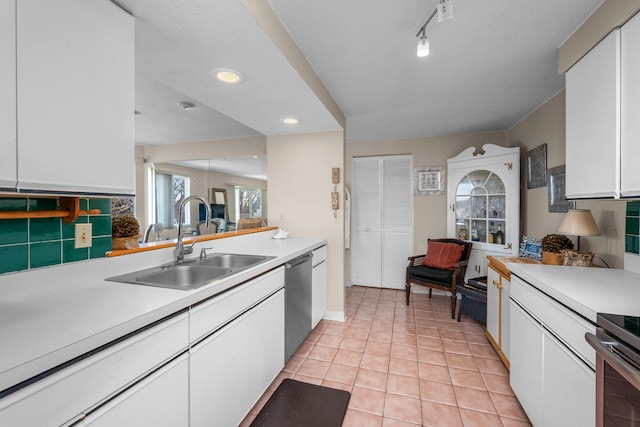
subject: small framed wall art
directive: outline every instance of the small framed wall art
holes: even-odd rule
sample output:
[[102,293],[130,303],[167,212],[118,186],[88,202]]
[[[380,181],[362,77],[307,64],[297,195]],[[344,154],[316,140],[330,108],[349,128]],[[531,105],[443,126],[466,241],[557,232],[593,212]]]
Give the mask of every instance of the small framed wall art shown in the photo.
[[570,209],[575,208],[575,202],[567,200],[565,197],[565,165],[561,165],[556,167],[548,169],[548,212],[557,212],[566,213]]
[[546,164],[547,152],[547,144],[545,143],[528,151],[526,154],[527,188],[530,189],[547,186],[547,178],[546,174],[547,170]]
[[414,168],[414,196],[435,195],[441,195],[445,194],[445,166],[419,166]]

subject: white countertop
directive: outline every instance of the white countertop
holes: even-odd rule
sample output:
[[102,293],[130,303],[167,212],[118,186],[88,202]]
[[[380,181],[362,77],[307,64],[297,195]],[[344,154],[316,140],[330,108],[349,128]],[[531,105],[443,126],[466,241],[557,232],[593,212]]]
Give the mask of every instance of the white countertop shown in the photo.
[[538,264],[525,264],[507,263],[507,268],[514,274],[596,324],[596,313],[608,313],[640,316],[640,274],[625,270],[617,269],[561,266]]
[[202,247],[212,247],[215,252],[276,256],[276,258],[195,290],[178,290],[105,281],[104,278],[159,265],[173,260],[172,248],[162,249],[112,258],[107,258],[11,274],[0,275],[0,391],[114,340],[263,273],[309,251],[326,244],[326,239],[316,238],[273,240],[274,230],[195,244],[195,254]]

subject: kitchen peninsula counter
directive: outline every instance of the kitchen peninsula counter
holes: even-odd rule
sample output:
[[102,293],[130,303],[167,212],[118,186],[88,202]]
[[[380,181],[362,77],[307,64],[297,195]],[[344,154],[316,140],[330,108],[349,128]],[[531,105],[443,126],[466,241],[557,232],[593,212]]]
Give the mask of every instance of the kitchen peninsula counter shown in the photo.
[[275,258],[194,290],[179,290],[106,281],[105,278],[159,265],[173,261],[173,246],[133,253],[129,256],[120,256],[2,275],[0,281],[0,393],[23,382],[154,323],[271,270],[296,257],[326,244],[326,238],[293,238],[275,241],[271,227],[260,232],[238,235],[232,239],[220,239],[196,244],[195,254],[203,247],[212,247],[211,252],[218,252],[275,256]]

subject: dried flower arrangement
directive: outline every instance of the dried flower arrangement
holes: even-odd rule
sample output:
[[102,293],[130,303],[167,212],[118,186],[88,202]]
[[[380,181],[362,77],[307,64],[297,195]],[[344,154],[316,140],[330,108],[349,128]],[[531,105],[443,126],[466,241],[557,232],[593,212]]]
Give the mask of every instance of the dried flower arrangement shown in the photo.
[[116,238],[133,237],[139,235],[140,229],[139,224],[136,218],[133,215],[128,214],[112,218],[112,237]]
[[574,249],[574,244],[567,236],[559,234],[549,234],[542,238],[541,243],[541,247],[543,252],[547,252],[560,253],[564,249]]

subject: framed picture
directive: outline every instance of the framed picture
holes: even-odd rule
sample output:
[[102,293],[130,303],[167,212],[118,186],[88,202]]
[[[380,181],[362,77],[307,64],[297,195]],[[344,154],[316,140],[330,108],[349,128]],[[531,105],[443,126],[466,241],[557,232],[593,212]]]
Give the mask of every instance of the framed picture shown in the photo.
[[575,202],[570,201],[565,198],[565,165],[561,165],[548,170],[548,212],[557,212],[566,213],[570,209],[574,208]]
[[445,166],[420,166],[418,167],[414,167],[414,196],[435,195],[441,195],[445,194]]
[[540,261],[542,257],[541,243],[540,239],[523,236],[523,240],[520,246],[519,256],[528,258]]
[[546,143],[526,152],[527,188],[530,189],[544,187],[547,183],[546,174],[547,170],[546,165],[547,149],[547,145]]

